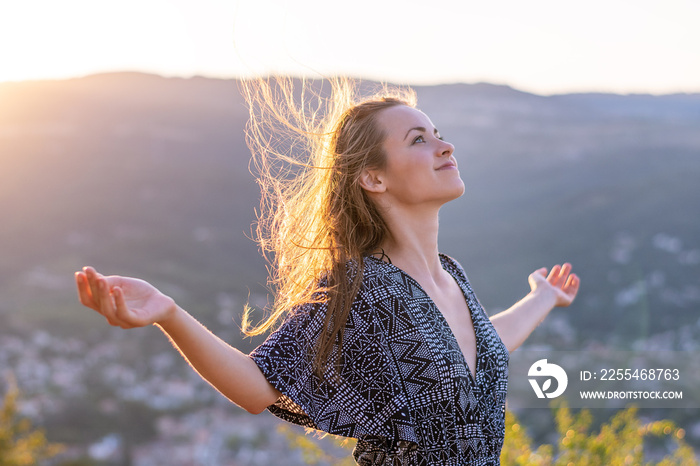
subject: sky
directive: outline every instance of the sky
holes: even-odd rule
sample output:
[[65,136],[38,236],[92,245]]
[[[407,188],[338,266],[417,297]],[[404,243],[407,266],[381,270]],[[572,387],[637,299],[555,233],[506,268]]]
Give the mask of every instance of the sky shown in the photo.
[[401,84],[425,84],[489,82],[540,94],[596,91],[622,93],[651,93],[700,92],[700,0],[589,0],[585,2],[565,0],[355,0],[343,2],[323,0],[0,0],[0,81],[60,79],[114,71],[138,71],[171,76],[245,77],[256,74],[281,73],[319,77],[340,74]]

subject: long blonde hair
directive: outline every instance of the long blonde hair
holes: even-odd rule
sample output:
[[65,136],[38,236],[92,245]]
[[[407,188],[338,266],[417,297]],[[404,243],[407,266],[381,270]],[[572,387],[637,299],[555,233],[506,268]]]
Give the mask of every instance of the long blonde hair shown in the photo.
[[343,330],[354,299],[360,288],[364,266],[363,257],[376,251],[387,235],[387,225],[358,182],[364,169],[382,168],[385,162],[382,146],[385,136],[377,123],[377,115],[381,110],[400,105],[415,106],[415,93],[409,89],[384,87],[368,99],[358,100],[357,82],[339,78],[317,83],[302,81],[297,88],[294,80],[276,78],[244,82],[242,86],[250,114],[246,135],[262,193],[256,238],[269,264],[269,283],[275,294],[275,302],[268,317],[257,326],[250,326],[250,308],[243,315],[243,330],[248,335],[258,335],[268,330],[288,311],[306,303],[327,303],[324,328],[328,330],[316,344],[314,367],[321,375],[329,363],[341,363],[330,359],[334,344],[342,345]]

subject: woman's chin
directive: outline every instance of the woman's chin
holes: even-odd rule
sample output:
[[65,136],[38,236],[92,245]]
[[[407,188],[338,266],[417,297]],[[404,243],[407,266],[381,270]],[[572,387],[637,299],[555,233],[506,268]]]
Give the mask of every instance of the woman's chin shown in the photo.
[[445,198],[445,202],[449,202],[453,200],[457,199],[462,196],[465,192],[465,186],[461,179],[459,184],[454,186],[454,189],[449,190],[449,195],[447,192]]
[[464,194],[466,190],[465,185],[461,178],[460,178],[458,183],[456,184],[455,188],[455,192],[456,194],[455,199],[460,197]]

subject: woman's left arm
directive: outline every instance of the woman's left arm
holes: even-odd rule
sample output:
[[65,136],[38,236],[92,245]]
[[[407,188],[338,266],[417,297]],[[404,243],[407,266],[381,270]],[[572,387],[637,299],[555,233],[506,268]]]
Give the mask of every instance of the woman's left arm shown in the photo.
[[566,263],[562,266],[556,264],[547,276],[547,268],[542,268],[532,273],[528,279],[532,291],[521,300],[508,309],[491,317],[491,321],[504,344],[511,353],[521,345],[533,331],[545,318],[554,307],[571,305],[579,289],[580,281],[577,275],[571,273],[572,268],[571,264]]

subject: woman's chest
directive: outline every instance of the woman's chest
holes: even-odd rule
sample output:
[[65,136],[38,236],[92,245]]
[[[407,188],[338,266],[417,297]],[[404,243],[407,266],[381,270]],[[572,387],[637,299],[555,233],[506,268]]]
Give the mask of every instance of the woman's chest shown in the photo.
[[473,378],[476,376],[477,362],[477,340],[475,328],[471,313],[463,293],[457,283],[453,282],[451,286],[439,290],[431,289],[426,290],[437,310],[440,315],[435,317],[444,319],[444,323],[441,327],[442,338],[446,340],[454,339],[465,360]]

